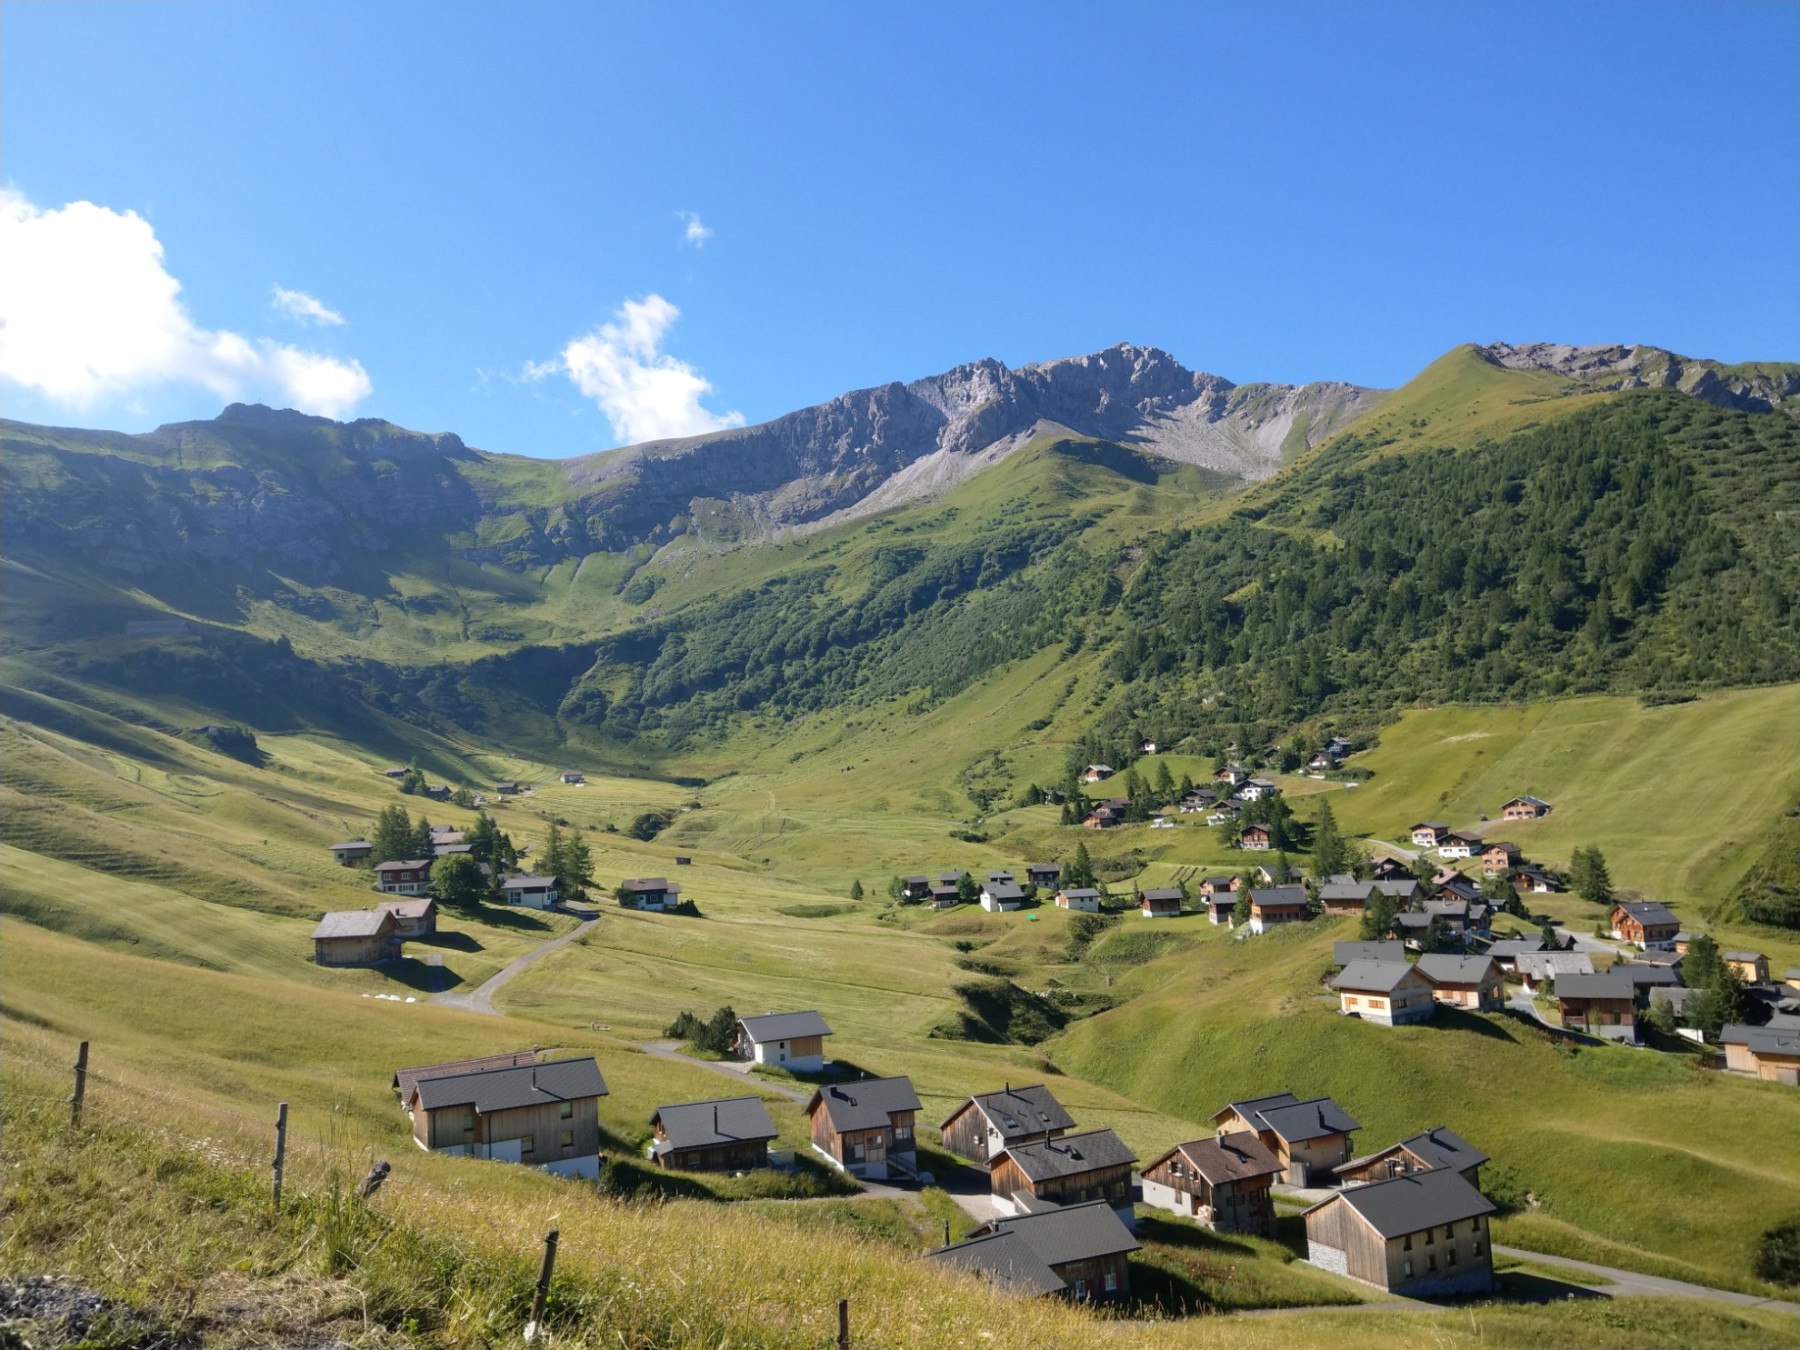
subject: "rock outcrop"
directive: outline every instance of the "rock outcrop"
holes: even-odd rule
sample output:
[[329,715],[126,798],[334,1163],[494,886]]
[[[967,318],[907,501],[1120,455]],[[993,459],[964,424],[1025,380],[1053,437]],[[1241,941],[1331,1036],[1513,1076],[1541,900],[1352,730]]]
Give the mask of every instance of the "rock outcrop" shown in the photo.
[[1673,387],[1714,405],[1745,411],[1764,412],[1778,408],[1800,417],[1800,364],[1767,362],[1727,365],[1711,360],[1688,358],[1654,346],[1613,344],[1584,346],[1542,343],[1516,344],[1497,343],[1476,349],[1483,358],[1509,369],[1551,371],[1598,391],[1653,387]]

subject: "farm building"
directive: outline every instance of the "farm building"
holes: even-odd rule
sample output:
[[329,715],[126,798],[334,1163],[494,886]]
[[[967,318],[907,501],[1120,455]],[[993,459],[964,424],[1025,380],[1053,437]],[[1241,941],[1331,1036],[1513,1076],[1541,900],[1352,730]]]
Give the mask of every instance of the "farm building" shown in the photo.
[[1641,948],[1671,946],[1681,926],[1672,912],[1659,902],[1617,903],[1611,914],[1611,929],[1614,940],[1631,942]]
[[941,1142],[946,1149],[962,1157],[984,1162],[1013,1144],[1029,1139],[1057,1137],[1072,1129],[1076,1123],[1044,1084],[1013,1089],[1008,1085],[998,1092],[970,1096],[939,1128]]
[[1720,1039],[1725,1055],[1727,1070],[1753,1075],[1766,1080],[1793,1085],[1800,1084],[1800,1031],[1788,1028],[1729,1025],[1722,1029]]
[[429,885],[429,876],[432,863],[430,859],[386,861],[375,866],[378,890],[386,894],[420,895],[426,893]]
[[960,890],[956,884],[934,883],[929,889],[930,905],[935,910],[943,910],[952,908],[961,903]]
[[1179,889],[1167,888],[1141,891],[1139,896],[1141,915],[1146,918],[1178,916],[1181,912],[1183,896]]
[[1100,912],[1101,904],[1098,889],[1088,887],[1068,888],[1058,891],[1055,900],[1056,906],[1067,910],[1094,913]]
[[1332,987],[1340,994],[1340,1011],[1382,1025],[1393,1026],[1428,1021],[1435,1013],[1435,1003],[1431,983],[1416,965],[1388,960],[1354,960],[1333,980]]
[[1538,819],[1550,813],[1552,808],[1549,803],[1531,796],[1519,796],[1511,799],[1502,806],[1501,819],[1507,821]]
[[560,899],[556,878],[523,873],[514,873],[503,876],[500,886],[506,904],[544,910],[554,908]]
[[1045,1203],[1064,1206],[1102,1199],[1118,1211],[1126,1226],[1134,1229],[1132,1167],[1137,1160],[1129,1147],[1109,1128],[1015,1144],[989,1158],[990,1187],[999,1212],[1028,1213],[1042,1208]]
[[1419,1297],[1490,1292],[1494,1284],[1486,1219],[1497,1208],[1454,1170],[1438,1169],[1402,1175],[1343,1190],[1305,1211],[1309,1263],[1391,1292]]
[[583,785],[585,781],[583,774],[578,771],[566,770],[559,773],[559,781],[566,785]]
[[1350,1159],[1352,1134],[1361,1127],[1332,1098],[1324,1097],[1302,1100],[1287,1092],[1232,1103],[1210,1118],[1218,1134],[1247,1130],[1253,1133],[1278,1159],[1283,1170],[1277,1180],[1285,1184],[1305,1187],[1311,1178],[1323,1175]]
[[1490,1157],[1445,1127],[1440,1126],[1420,1133],[1375,1153],[1349,1162],[1336,1169],[1336,1179],[1340,1185],[1360,1185],[1421,1171],[1447,1169],[1455,1172],[1471,1185],[1479,1187],[1479,1169]]
[[422,1149],[482,1159],[521,1163],[564,1176],[595,1178],[599,1174],[597,1100],[608,1092],[596,1062],[592,1056],[414,1079],[405,1103],[413,1122],[413,1139]]
[[1142,1168],[1144,1202],[1196,1220],[1201,1225],[1222,1232],[1242,1232],[1269,1238],[1276,1237],[1276,1218],[1270,1188],[1282,1169],[1279,1160],[1253,1133],[1244,1131],[1178,1145]]
[[1304,887],[1296,885],[1282,885],[1266,888],[1253,888],[1250,893],[1250,909],[1249,932],[1259,934],[1274,926],[1302,921],[1305,917],[1306,895]]
[[1480,1011],[1497,1011],[1503,1004],[1503,983],[1500,969],[1490,956],[1465,956],[1428,954],[1421,957],[1416,968],[1429,982],[1436,1003]]
[[369,858],[373,851],[373,843],[365,839],[338,842],[329,846],[329,850],[340,866],[351,867]]
[[885,1180],[892,1172],[917,1176],[915,1131],[916,1114],[922,1107],[909,1079],[904,1076],[820,1087],[806,1105],[813,1149],[841,1170],[864,1179]]
[[823,1067],[823,1039],[833,1034],[819,1012],[809,1010],[742,1017],[738,1020],[733,1048],[740,1058],[759,1064],[780,1066],[796,1072],[819,1072]]
[[1564,1027],[1607,1039],[1635,1042],[1637,1038],[1636,1015],[1636,989],[1629,975],[1613,971],[1600,974],[1561,974],[1554,980],[1554,993],[1559,1005],[1561,1020]]
[[396,921],[398,936],[402,939],[416,939],[434,935],[437,930],[437,902],[429,896],[382,902],[376,906],[377,910],[386,911],[392,914]]
[[919,875],[903,878],[901,884],[901,899],[917,902],[929,899],[933,888],[931,880],[928,876]]
[[1029,1295],[1065,1297],[1079,1302],[1123,1297],[1129,1290],[1128,1254],[1140,1247],[1110,1204],[1095,1201],[1023,1215],[999,1217],[985,1221],[963,1240],[934,1250],[927,1255],[932,1260],[982,1275],[1005,1289]]
[[624,880],[614,893],[621,907],[652,911],[663,911],[676,908],[679,904],[680,886],[660,877]]
[[399,957],[403,953],[398,920],[386,909],[326,912],[311,935],[315,945],[315,962],[322,966],[352,967],[373,965]]
[[1518,939],[1505,939],[1492,943],[1487,951],[1487,955],[1506,973],[1512,973],[1519,956],[1544,950],[1544,944],[1541,938],[1520,938]]
[[1232,923],[1237,901],[1236,893],[1228,890],[1220,890],[1202,895],[1201,902],[1211,924]]
[[1089,764],[1082,776],[1083,781],[1089,783],[1097,783],[1113,776],[1114,771],[1111,766],[1100,764]]
[[649,1153],[659,1168],[694,1171],[739,1171],[768,1166],[768,1147],[778,1134],[761,1099],[755,1095],[659,1106],[649,1120],[655,1135]]
[[1438,846],[1439,856],[1446,859],[1465,859],[1471,857],[1481,846],[1481,840],[1479,835],[1454,831],[1450,831],[1441,835]]
[[1544,894],[1557,893],[1561,888],[1555,877],[1540,868],[1526,865],[1512,869],[1507,875],[1507,880],[1515,891]]

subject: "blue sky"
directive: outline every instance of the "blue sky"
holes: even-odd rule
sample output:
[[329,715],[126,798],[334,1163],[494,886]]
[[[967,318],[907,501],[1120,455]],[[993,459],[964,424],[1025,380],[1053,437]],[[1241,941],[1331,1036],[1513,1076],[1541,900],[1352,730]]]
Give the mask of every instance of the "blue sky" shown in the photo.
[[593,451],[645,434],[768,418],[845,391],[992,356],[1015,365],[1133,340],[1235,380],[1397,382],[1462,340],[1642,341],[1727,360],[1800,358],[1800,8],[1789,4],[783,5],[11,3],[0,58],[6,224],[16,244],[0,251],[0,371],[6,416],[131,430],[215,412],[233,396],[455,431],[483,448],[553,457]]

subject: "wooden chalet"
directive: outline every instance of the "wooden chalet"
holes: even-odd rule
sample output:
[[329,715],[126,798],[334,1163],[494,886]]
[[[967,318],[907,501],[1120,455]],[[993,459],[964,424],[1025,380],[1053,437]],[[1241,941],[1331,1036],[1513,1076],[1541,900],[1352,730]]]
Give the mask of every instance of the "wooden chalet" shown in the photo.
[[565,785],[583,785],[585,781],[584,774],[578,771],[564,770],[559,775],[559,781]]
[[1431,983],[1417,966],[1401,961],[1360,959],[1351,961],[1331,982],[1340,997],[1340,1012],[1384,1026],[1406,1025],[1431,1020],[1436,1010]]
[[510,873],[501,877],[500,888],[503,898],[508,905],[545,910],[555,908],[561,899],[556,878],[525,873]]
[[336,842],[328,848],[339,865],[345,867],[353,867],[369,858],[372,854],[374,846],[371,841],[364,839]]
[[1183,894],[1179,889],[1171,888],[1144,890],[1139,893],[1139,901],[1142,917],[1146,918],[1179,916],[1182,911]]
[[380,909],[324,913],[311,936],[315,946],[315,962],[322,966],[345,967],[371,966],[400,957],[403,949],[398,920],[389,910]]
[[1234,920],[1234,915],[1238,897],[1233,891],[1221,890],[1205,894],[1201,898],[1201,902],[1211,924],[1231,924]]
[[1000,1212],[1029,1213],[1050,1205],[1071,1205],[1092,1200],[1104,1200],[1116,1210],[1127,1226],[1134,1229],[1132,1168],[1138,1159],[1110,1128],[1017,1142],[989,1158],[990,1187]]
[[1492,943],[1485,954],[1500,967],[1503,973],[1511,973],[1515,970],[1518,957],[1545,950],[1542,938],[1503,939]]
[[650,1150],[651,1159],[661,1168],[694,1171],[744,1171],[769,1165],[768,1145],[778,1136],[761,1099],[755,1095],[659,1106],[650,1119],[654,1135]]
[[661,877],[622,880],[615,893],[618,904],[623,907],[647,911],[665,911],[675,909],[680,903],[680,886]]
[[1720,1039],[1724,1052],[1727,1070],[1789,1085],[1800,1085],[1800,1031],[1789,1027],[1753,1027],[1733,1024],[1722,1028]]
[[429,886],[429,876],[432,864],[432,859],[390,860],[376,865],[376,888],[383,893],[409,895],[425,894]]
[[1507,873],[1508,884],[1517,892],[1544,894],[1560,892],[1560,885],[1554,876],[1541,868],[1527,865],[1514,868]]
[[1441,834],[1437,848],[1440,857],[1447,859],[1465,859],[1471,857],[1480,849],[1482,843],[1480,835],[1456,831],[1449,831]]
[[813,1149],[836,1167],[852,1175],[882,1181],[893,1172],[917,1176],[915,1129],[916,1114],[922,1107],[909,1079],[904,1076],[825,1086],[817,1089],[804,1109],[808,1117]]
[[1429,983],[1433,1000],[1437,1003],[1478,1011],[1499,1011],[1504,1001],[1502,973],[1490,955],[1471,956],[1428,954],[1420,957],[1416,967]]
[[1517,796],[1506,802],[1501,809],[1501,819],[1507,821],[1535,820],[1549,814],[1552,808],[1549,803],[1531,796]]
[[1061,863],[1038,863],[1036,864],[1027,864],[1025,869],[1027,884],[1046,889],[1059,885],[1062,874]]
[[1250,907],[1249,932],[1259,934],[1274,926],[1304,921],[1307,898],[1305,888],[1297,885],[1281,885],[1265,888],[1253,888],[1250,892]]
[[931,1251],[927,1259],[983,1276],[1009,1291],[1035,1296],[1059,1296],[1080,1302],[1121,1298],[1129,1292],[1129,1254],[1140,1246],[1112,1206],[1097,1200],[1014,1216],[1001,1216],[985,1221],[961,1241]]
[[823,1068],[823,1039],[834,1034],[817,1010],[739,1017],[732,1046],[740,1058],[754,1063],[782,1067],[797,1072],[820,1072]]
[[1223,892],[1235,895],[1241,884],[1241,879],[1238,875],[1207,876],[1200,881],[1198,890],[1201,895],[1211,895]]
[[989,879],[980,890],[979,901],[981,908],[988,912],[1010,912],[1019,910],[1025,903],[1023,889],[1007,875],[1007,880]]
[[1411,842],[1416,846],[1422,848],[1436,848],[1450,831],[1447,823],[1435,821],[1417,822],[1411,828],[1410,834]]
[[1271,847],[1271,833],[1267,826],[1256,824],[1245,827],[1241,833],[1238,848],[1251,851],[1268,851]]
[[1324,914],[1329,917],[1346,916],[1359,916],[1365,912],[1371,899],[1377,893],[1374,881],[1334,881],[1328,882],[1320,888],[1319,899]]
[[1622,902],[1614,906],[1611,916],[1611,931],[1615,940],[1630,942],[1641,948],[1670,946],[1680,929],[1679,920],[1659,901],[1629,903]]
[[1759,985],[1770,983],[1770,961],[1765,953],[1743,950],[1729,950],[1721,953],[1721,958],[1725,965],[1732,969],[1745,984]]
[[1534,995],[1552,988],[1557,977],[1568,975],[1591,975],[1595,973],[1590,955],[1584,952],[1564,951],[1545,951],[1520,954],[1514,961],[1514,968],[1520,982],[1528,992]]
[[902,881],[901,897],[906,900],[920,903],[930,898],[932,890],[932,882],[929,877],[922,875],[905,877]]
[[1008,1083],[1001,1091],[971,1096],[938,1127],[943,1146],[956,1155],[984,1163],[1013,1144],[1030,1140],[1059,1137],[1075,1126],[1075,1122],[1044,1084],[1012,1089]]
[[597,1178],[599,1171],[599,1131],[596,1101],[608,1092],[595,1059],[589,1057],[445,1074],[414,1078],[403,1101],[413,1121],[413,1139],[420,1148],[447,1154],[530,1165],[558,1175]]
[[1336,1169],[1335,1176],[1339,1185],[1361,1185],[1422,1171],[1445,1169],[1455,1172],[1471,1185],[1479,1187],[1479,1167],[1490,1160],[1487,1155],[1445,1127],[1440,1126],[1420,1133],[1363,1158],[1354,1159]]
[[1479,854],[1484,877],[1506,876],[1521,860],[1521,851],[1518,845],[1509,841],[1494,841],[1483,844]]
[[1389,857],[1384,857],[1374,861],[1372,865],[1372,875],[1377,881],[1403,879],[1411,879],[1413,875],[1409,866],[1401,860]]
[[1099,913],[1101,906],[1100,893],[1096,888],[1088,887],[1059,889],[1055,898],[1055,906],[1067,910],[1094,913]]
[[1102,764],[1089,764],[1082,775],[1082,781],[1089,783],[1097,783],[1112,777],[1114,772],[1113,767]]
[[436,934],[438,913],[436,900],[428,896],[381,902],[375,908],[391,913],[396,921],[397,934],[402,940],[423,938]]
[[1554,980],[1554,994],[1558,1002],[1562,1024],[1566,1028],[1606,1039],[1634,1042],[1638,1039],[1636,988],[1629,975],[1614,971],[1601,974],[1561,974]]
[[520,791],[520,785],[517,781],[509,780],[503,780],[495,783],[495,791],[497,795],[518,795]]
[[961,903],[961,895],[959,887],[955,883],[947,884],[941,883],[933,883],[929,889],[929,903],[934,910],[943,910],[952,908]]
[[428,1065],[396,1069],[391,1081],[391,1087],[404,1109],[408,1109],[413,1090],[417,1083],[427,1078],[450,1076],[497,1068],[507,1068],[537,1063],[537,1051],[521,1050]]
[[1231,1103],[1210,1119],[1217,1133],[1252,1132],[1275,1155],[1283,1170],[1277,1179],[1288,1186],[1309,1186],[1311,1177],[1324,1175],[1350,1159],[1352,1135],[1361,1126],[1328,1096],[1302,1100],[1287,1092]]
[[1177,1145],[1142,1168],[1143,1202],[1198,1221],[1203,1226],[1222,1232],[1241,1232],[1268,1238],[1276,1237],[1277,1221],[1270,1188],[1282,1169],[1279,1159],[1251,1132],[1243,1131]]
[[1304,1212],[1310,1264],[1390,1292],[1415,1297],[1486,1293],[1494,1288],[1488,1218],[1497,1208],[1457,1172],[1446,1168],[1409,1173],[1340,1191]]

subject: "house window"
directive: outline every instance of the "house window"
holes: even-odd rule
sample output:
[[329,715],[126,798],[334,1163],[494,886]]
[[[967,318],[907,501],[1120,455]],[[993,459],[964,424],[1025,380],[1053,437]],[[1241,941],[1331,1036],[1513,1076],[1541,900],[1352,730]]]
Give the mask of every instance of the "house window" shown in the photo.
[[851,1161],[861,1161],[864,1157],[864,1145],[859,1142],[851,1144]]
[[1086,1299],[1088,1291],[1087,1282],[1085,1279],[1079,1279],[1075,1281],[1074,1289],[1074,1293],[1077,1300]]
[[894,1128],[894,1136],[896,1140],[912,1139],[913,1131],[911,1125],[896,1125]]
[[568,1119],[572,1118],[574,1111],[574,1104],[571,1102],[565,1102],[561,1104],[559,1114],[561,1119]]
[[1104,1288],[1107,1293],[1116,1292],[1118,1287],[1118,1277],[1116,1273],[1108,1271],[1104,1277]]
[[1427,1270],[1434,1273],[1437,1269],[1437,1257],[1433,1254],[1427,1254]]
[[1480,1258],[1483,1254],[1483,1249],[1481,1241],[1478,1238],[1473,1245],[1473,1255]]
[[1448,1265],[1452,1266],[1457,1265],[1458,1255],[1454,1245],[1451,1245],[1446,1256],[1446,1261]]
[[474,1130],[474,1116],[470,1113],[465,1113],[462,1117],[462,1122],[461,1127],[465,1132]]
[[534,1154],[535,1150],[535,1135],[530,1135],[521,1137],[520,1142],[520,1150],[522,1155]]
[[1481,1228],[1482,1217],[1478,1215],[1471,1220],[1471,1232],[1479,1232]]
[[1410,1259],[1405,1259],[1403,1266],[1404,1276],[1410,1279],[1413,1275],[1413,1264]]
[[564,1130],[560,1132],[559,1139],[560,1148],[569,1149],[574,1146],[574,1132],[571,1130]]
[[1403,1250],[1411,1250],[1413,1246],[1413,1240],[1412,1235],[1408,1234],[1403,1238]]

